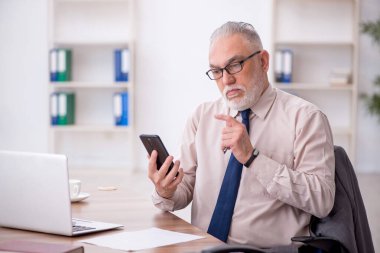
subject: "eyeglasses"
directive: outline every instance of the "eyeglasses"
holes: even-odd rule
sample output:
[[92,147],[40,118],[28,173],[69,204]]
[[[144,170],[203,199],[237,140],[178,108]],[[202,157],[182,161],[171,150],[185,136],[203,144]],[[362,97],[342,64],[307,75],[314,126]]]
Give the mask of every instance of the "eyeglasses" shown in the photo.
[[232,75],[240,72],[243,68],[245,62],[254,56],[260,53],[261,51],[259,50],[250,55],[244,59],[238,62],[233,62],[229,64],[223,68],[219,68],[211,69],[206,72],[206,74],[211,80],[215,80],[219,79],[223,77],[223,71],[225,70],[228,74]]

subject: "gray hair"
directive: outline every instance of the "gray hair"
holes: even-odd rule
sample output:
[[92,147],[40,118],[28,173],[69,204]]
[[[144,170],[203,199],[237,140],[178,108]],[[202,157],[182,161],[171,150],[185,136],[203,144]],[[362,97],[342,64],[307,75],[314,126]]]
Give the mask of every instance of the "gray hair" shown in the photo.
[[235,34],[240,34],[244,36],[252,45],[252,46],[257,47],[261,50],[263,49],[262,43],[260,37],[257,32],[256,30],[251,24],[243,22],[237,22],[229,21],[218,28],[214,31],[210,38],[210,47],[211,47],[215,40],[220,37],[225,36],[229,36]]

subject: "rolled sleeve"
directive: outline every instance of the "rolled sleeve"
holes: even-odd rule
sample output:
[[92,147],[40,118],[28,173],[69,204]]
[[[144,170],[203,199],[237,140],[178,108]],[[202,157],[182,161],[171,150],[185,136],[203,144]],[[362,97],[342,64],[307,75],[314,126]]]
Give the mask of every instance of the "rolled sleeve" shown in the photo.
[[279,164],[273,160],[262,154],[259,154],[252,164],[251,166],[255,171],[257,178],[262,185],[266,188],[269,189],[271,184],[273,184],[273,180],[275,176],[279,166]]
[[334,163],[335,162],[334,155],[331,131],[326,118],[319,110],[309,114],[306,121],[299,130],[294,143],[294,155],[292,167],[280,163],[270,158],[270,154],[260,154],[251,165],[257,178],[260,183],[272,197],[277,199],[311,214],[317,217],[323,217],[327,216],[333,206],[335,194],[334,171],[335,168]]
[[173,200],[164,198],[159,195],[156,190],[153,190],[152,195],[151,194],[153,204],[158,208],[165,211],[174,211],[174,202]]

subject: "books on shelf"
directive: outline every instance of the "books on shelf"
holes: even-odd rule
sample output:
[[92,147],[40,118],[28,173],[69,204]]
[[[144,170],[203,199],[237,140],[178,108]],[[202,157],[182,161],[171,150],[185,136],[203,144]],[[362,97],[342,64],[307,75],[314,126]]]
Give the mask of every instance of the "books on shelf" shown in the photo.
[[114,54],[114,61],[115,77],[115,81],[118,82],[125,82],[129,81],[130,63],[130,52],[128,48],[125,48],[121,49],[115,49]]
[[283,83],[291,83],[292,81],[292,72],[293,58],[293,54],[292,50],[288,49],[277,49],[275,53],[275,67],[274,65],[275,72],[275,76],[276,82]]
[[72,58],[72,53],[71,49],[59,48],[54,48],[50,50],[50,81],[53,82],[62,82],[69,81],[71,80]]
[[58,80],[57,76],[57,72],[58,56],[57,56],[58,54],[57,49],[51,49],[49,53],[50,59],[49,63],[50,71],[50,81],[56,81]]
[[22,240],[14,240],[10,241],[4,241],[0,243],[0,252],[13,252],[36,253],[84,253],[84,248],[83,246],[68,244],[60,244],[52,243],[38,242]]
[[50,101],[50,111],[51,125],[71,125],[75,123],[75,95],[74,93],[64,92],[55,92],[51,94]]
[[58,93],[52,93],[50,96],[50,111],[51,125],[58,125]]
[[349,69],[341,69],[335,68],[337,69],[332,69],[329,76],[329,82],[331,86],[346,86],[350,84],[351,80],[352,73],[351,72]]
[[[71,125],[75,124],[75,92],[60,91],[55,89],[50,95],[50,123],[52,126]],[[55,82],[60,82],[71,81],[72,63],[72,54],[71,49],[63,48],[54,48],[50,50],[50,81]],[[114,53],[114,63],[115,75],[114,77],[116,82],[128,82],[130,77],[130,50],[127,48],[120,48],[116,49],[112,49],[111,54]],[[113,94],[113,106],[114,126],[129,126],[129,100],[127,91],[121,91]],[[68,83],[63,86],[67,87]],[[56,85],[52,85],[53,88]]]
[[128,92],[119,92],[114,94],[113,99],[113,105],[115,124],[117,126],[128,126],[129,122],[128,121]]

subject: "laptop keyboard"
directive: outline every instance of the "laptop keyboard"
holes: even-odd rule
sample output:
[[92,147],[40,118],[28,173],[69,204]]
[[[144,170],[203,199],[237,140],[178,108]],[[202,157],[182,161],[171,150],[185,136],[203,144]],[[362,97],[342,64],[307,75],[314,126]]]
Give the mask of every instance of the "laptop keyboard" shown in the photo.
[[87,230],[96,229],[92,227],[82,226],[73,225],[73,232],[85,231]]

